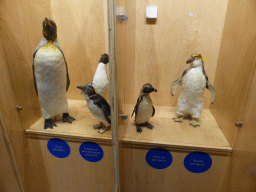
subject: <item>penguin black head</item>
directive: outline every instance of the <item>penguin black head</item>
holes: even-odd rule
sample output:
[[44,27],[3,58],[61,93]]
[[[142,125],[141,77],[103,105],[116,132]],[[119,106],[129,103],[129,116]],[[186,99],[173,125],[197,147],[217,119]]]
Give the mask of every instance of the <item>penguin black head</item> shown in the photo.
[[149,83],[145,84],[144,84],[141,90],[142,93],[147,94],[148,94],[154,91],[157,92],[157,90]]
[[109,58],[108,54],[104,53],[103,56],[102,54],[99,62],[102,63],[107,64],[109,62]]
[[55,41],[57,38],[57,28],[56,23],[52,20],[45,18],[45,20],[43,20],[43,35],[47,41],[51,41],[49,40]]
[[204,59],[201,54],[192,54],[190,58],[186,61],[186,63],[191,65],[191,67],[196,67],[203,66],[204,64],[203,59],[204,61]]
[[86,84],[88,85],[81,86],[77,86],[78,89],[81,89],[81,93],[85,93],[83,94],[90,96],[95,94],[96,93],[95,90],[91,84]]

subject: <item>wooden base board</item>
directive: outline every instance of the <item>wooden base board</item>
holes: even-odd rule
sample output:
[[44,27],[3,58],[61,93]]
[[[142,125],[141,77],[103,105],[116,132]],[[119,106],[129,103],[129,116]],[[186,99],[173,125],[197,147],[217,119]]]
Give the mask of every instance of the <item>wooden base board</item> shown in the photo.
[[[124,142],[124,146],[133,145],[143,146],[147,147],[150,146],[161,147],[176,149],[185,151],[198,150],[206,152],[218,153],[231,154],[232,149],[226,139],[217,123],[211,113],[209,109],[203,109],[200,120],[201,126],[196,128],[190,125],[190,119],[185,119],[182,123],[174,122],[172,118],[176,116],[176,108],[166,107],[160,107],[155,107],[156,111],[155,116],[148,121],[155,127],[153,129],[149,129],[146,127],[142,127],[142,133],[137,133],[135,124],[134,117],[129,119],[124,132],[120,139]],[[130,105],[125,105],[125,111],[132,112],[134,106]],[[126,114],[129,116],[131,114]]]
[[55,122],[58,126],[53,129],[44,129],[44,119],[40,118],[36,123],[26,130],[26,133],[30,136],[37,135],[47,137],[59,137],[72,139],[96,141],[101,142],[111,143],[111,128],[109,128],[104,134],[98,133],[98,129],[94,129],[92,126],[100,123],[93,117],[88,108],[85,100],[68,100],[69,110],[70,110],[69,114],[76,119],[72,124],[66,123],[61,122],[62,115],[58,116]]
[[121,177],[122,185],[121,192],[133,192],[144,191],[151,192],[155,191],[168,192],[220,192],[227,167],[228,161],[230,157],[226,156],[210,155],[212,160],[212,164],[211,168],[207,171],[202,173],[194,173],[187,170],[184,165],[184,160],[188,153],[184,152],[176,152],[170,151],[173,158],[172,164],[168,167],[164,169],[155,169],[148,165],[145,158],[148,150],[144,149],[139,149],[123,148],[123,157],[122,172]]

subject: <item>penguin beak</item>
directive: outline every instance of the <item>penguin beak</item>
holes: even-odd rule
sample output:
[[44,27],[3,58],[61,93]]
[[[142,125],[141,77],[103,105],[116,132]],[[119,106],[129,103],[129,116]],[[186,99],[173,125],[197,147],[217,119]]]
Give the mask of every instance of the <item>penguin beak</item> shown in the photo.
[[46,23],[45,21],[45,26],[48,25],[48,26],[52,26],[52,25],[48,19],[46,17],[45,19]]
[[81,86],[77,86],[78,89],[81,89],[81,94],[83,94],[83,87]]
[[188,64],[192,62],[193,62],[194,58],[193,60],[193,57],[189,58],[186,62],[186,64]]
[[157,92],[158,91],[154,88],[153,87],[153,91]]

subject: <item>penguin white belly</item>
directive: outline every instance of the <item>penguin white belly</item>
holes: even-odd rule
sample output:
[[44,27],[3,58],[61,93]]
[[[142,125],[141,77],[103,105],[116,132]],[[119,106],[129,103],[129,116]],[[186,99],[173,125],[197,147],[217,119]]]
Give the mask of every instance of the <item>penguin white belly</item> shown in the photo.
[[106,70],[106,65],[103,63],[99,63],[94,76],[93,80],[92,85],[97,93],[104,97],[104,99],[109,89],[109,81]]
[[68,113],[68,106],[66,93],[67,77],[67,73],[64,59],[62,53],[56,48],[47,48],[41,47],[37,52],[34,59],[34,63],[35,77],[37,85],[38,95],[42,114],[45,119],[48,119],[61,113]]
[[148,122],[148,121],[151,117],[153,112],[153,109],[152,102],[149,96],[144,96],[138,107],[137,115],[135,117],[135,122],[138,124],[142,124]]
[[92,100],[88,100],[86,97],[87,103],[87,105],[89,109],[92,114],[97,120],[101,122],[105,125],[108,126],[109,124],[106,119],[105,120],[104,114],[101,108],[100,108],[92,102],[94,101]]
[[182,91],[178,99],[178,103],[177,105],[178,109],[177,114],[184,116],[185,115],[190,115],[194,118],[199,118],[201,114],[201,112],[203,108],[203,95],[206,85],[206,80],[205,76],[202,71],[202,67],[198,67],[196,68],[191,68],[182,78]]

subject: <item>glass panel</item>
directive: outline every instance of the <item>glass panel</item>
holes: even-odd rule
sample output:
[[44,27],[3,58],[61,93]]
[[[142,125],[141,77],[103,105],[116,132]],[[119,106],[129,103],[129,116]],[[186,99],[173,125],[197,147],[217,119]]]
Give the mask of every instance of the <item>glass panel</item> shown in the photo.
[[[108,63],[108,50],[108,18],[107,1],[97,1],[89,0],[75,1],[71,0],[65,1],[51,0],[32,2],[33,1],[13,2],[3,0],[1,4],[1,52],[5,74],[3,81],[1,79],[1,108],[8,135],[11,141],[17,165],[25,191],[67,191],[113,191],[113,163],[106,167],[107,162],[112,162],[111,131],[108,120],[110,119]],[[86,88],[78,89],[77,86],[82,86],[93,83]],[[100,122],[104,122],[104,126],[94,126]],[[37,94],[34,87],[34,78],[36,83]],[[70,86],[66,85],[70,79]]]

